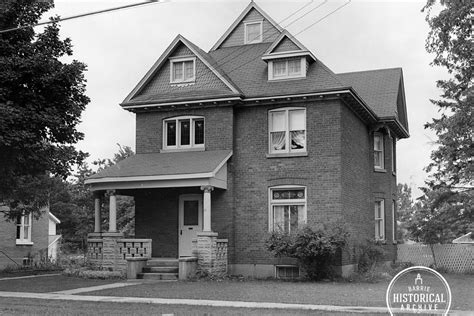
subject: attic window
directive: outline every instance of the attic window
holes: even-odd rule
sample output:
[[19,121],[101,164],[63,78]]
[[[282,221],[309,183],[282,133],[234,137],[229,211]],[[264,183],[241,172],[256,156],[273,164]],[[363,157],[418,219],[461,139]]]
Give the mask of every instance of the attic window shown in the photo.
[[296,58],[290,58],[274,60],[270,60],[268,64],[268,76],[269,80],[289,79],[306,77],[306,63],[304,57],[298,57]]
[[260,43],[262,42],[263,25],[262,21],[258,21],[254,22],[245,22],[245,44],[249,44]]
[[195,81],[195,57],[187,57],[185,58],[175,58],[170,60],[171,65],[170,74],[170,83],[182,83],[191,82]]

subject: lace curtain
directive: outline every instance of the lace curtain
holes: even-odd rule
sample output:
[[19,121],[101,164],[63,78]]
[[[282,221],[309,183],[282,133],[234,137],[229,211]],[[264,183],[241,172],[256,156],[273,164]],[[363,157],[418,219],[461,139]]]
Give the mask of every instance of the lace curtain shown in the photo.
[[271,133],[272,137],[272,146],[273,150],[284,150],[286,141],[285,138],[285,132],[273,132]]
[[305,131],[303,130],[299,130],[301,131],[292,131],[290,132],[291,138],[291,149],[301,149],[305,148]]

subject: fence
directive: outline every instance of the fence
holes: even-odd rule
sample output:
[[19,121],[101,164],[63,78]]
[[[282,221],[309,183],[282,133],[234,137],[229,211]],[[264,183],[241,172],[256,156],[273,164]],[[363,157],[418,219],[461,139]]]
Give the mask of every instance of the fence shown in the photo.
[[[437,266],[445,269],[450,272],[459,273],[474,273],[474,245],[466,244],[437,244],[432,246],[437,265]],[[416,265],[427,266],[434,265],[434,260],[432,252],[429,245],[419,244],[408,245],[406,244],[398,245],[397,262],[410,262]]]

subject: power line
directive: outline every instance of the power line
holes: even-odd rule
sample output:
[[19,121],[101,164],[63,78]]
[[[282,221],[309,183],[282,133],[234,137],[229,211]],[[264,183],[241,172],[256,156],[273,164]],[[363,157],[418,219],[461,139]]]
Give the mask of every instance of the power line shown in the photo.
[[42,22],[35,24],[26,25],[8,29],[0,30],[0,34],[9,32],[17,30],[49,24],[57,22],[75,19],[93,15],[105,13],[113,11],[125,9],[149,4],[160,3],[165,2],[161,0],[148,0],[148,1],[132,4],[117,7],[95,11],[63,18],[53,19],[49,21]]

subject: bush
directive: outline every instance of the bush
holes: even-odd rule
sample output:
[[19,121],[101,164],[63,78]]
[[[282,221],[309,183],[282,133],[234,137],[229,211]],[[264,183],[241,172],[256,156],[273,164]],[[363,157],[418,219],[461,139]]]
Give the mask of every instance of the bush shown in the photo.
[[358,270],[363,273],[367,272],[371,269],[373,269],[376,264],[382,262],[385,256],[386,256],[386,252],[378,241],[372,240],[367,240],[365,244],[359,245],[358,250]]
[[67,268],[63,271],[63,275],[83,278],[88,279],[124,279],[126,274],[122,271],[97,270],[94,270],[88,267],[81,267],[79,268]]
[[349,234],[343,224],[339,223],[330,223],[325,225],[321,225],[314,230],[309,227],[306,227],[296,233],[290,234],[285,234],[284,232],[274,231],[266,241],[266,248],[277,257],[284,256],[298,259],[300,265],[304,270],[308,278],[312,280],[318,280],[334,276],[331,265],[338,250],[342,249],[346,245]]

